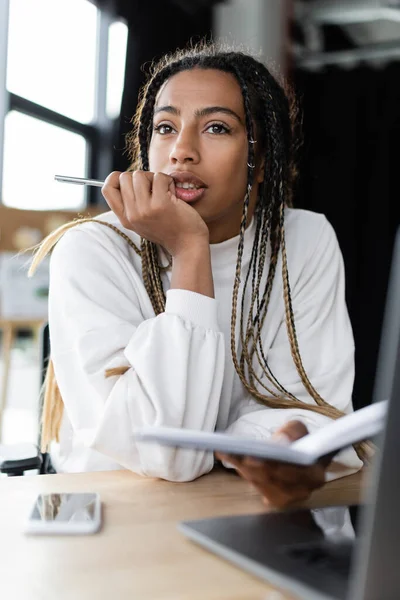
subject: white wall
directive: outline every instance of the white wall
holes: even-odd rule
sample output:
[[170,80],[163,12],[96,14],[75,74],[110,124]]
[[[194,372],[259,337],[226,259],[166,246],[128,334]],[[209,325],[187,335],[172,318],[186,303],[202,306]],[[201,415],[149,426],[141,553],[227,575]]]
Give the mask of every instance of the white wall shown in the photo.
[[281,70],[284,70],[284,48],[287,24],[286,20],[289,0],[225,0],[225,2],[214,6],[214,36],[216,40],[230,43],[243,44],[245,48],[258,55],[266,62],[274,65]]

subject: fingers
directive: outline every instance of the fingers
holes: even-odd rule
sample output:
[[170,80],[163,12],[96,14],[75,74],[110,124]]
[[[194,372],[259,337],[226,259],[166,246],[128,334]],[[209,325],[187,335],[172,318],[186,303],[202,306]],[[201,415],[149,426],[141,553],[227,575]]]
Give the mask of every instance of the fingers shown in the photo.
[[325,468],[321,465],[313,465],[309,467],[300,467],[289,465],[277,464],[276,468],[271,470],[270,479],[278,485],[281,485],[288,489],[305,487],[311,491],[312,491],[322,486],[325,482]]
[[121,172],[115,171],[109,175],[106,179],[102,189],[102,193],[110,208],[120,219],[123,225],[129,227],[139,215],[144,216],[159,205],[160,206],[175,193],[175,187],[173,179],[169,176],[163,173],[154,173],[142,171],[128,172]]
[[127,172],[122,172],[119,177],[119,184],[121,200],[123,205],[123,216],[126,220],[128,226],[135,221],[137,213],[137,205],[134,191],[133,186],[133,173]]
[[139,206],[140,208],[142,204],[144,204],[144,208],[149,206],[151,198],[153,185],[154,174],[149,172],[141,171],[136,171],[131,174],[131,182],[132,188]]
[[241,476],[255,486],[262,495],[266,504],[282,507],[288,506],[295,502],[300,502],[308,498],[313,491],[323,485],[325,481],[325,468],[321,465],[317,464],[310,467],[305,467],[270,461],[261,460],[251,457],[240,457],[231,455],[217,454],[220,459],[231,464]]
[[300,502],[309,497],[314,488],[311,488],[303,482],[295,481],[286,482],[276,476],[273,472],[267,469],[261,470],[249,469],[245,464],[245,460],[243,464],[238,466],[237,470],[240,475],[254,486],[261,494],[266,505],[282,508],[287,507],[294,503]]
[[287,423],[282,427],[278,430],[277,430],[272,439],[279,439],[284,436],[288,439],[289,442],[295,441],[303,437],[308,434],[307,427],[300,421],[296,420],[292,420]]
[[105,180],[104,184],[102,188],[102,194],[111,210],[118,216],[124,215],[124,207],[120,190],[120,177],[123,173],[116,171],[110,174]]
[[144,213],[149,210],[152,190],[153,173],[140,171],[132,172],[124,172],[114,171],[106,179],[102,189],[102,193],[112,211],[117,215],[123,226],[129,228],[136,220],[139,214]]
[[[323,461],[311,466],[300,466],[273,461],[263,460],[252,457],[218,454],[219,459],[232,465],[242,477],[248,481],[258,489],[262,495],[265,504],[282,508],[306,500],[314,490],[322,486],[325,482],[325,473],[326,465]],[[307,427],[300,421],[294,420],[288,422],[275,433],[273,439],[288,444],[308,434]]]
[[135,200],[135,196],[132,183],[132,173],[115,171],[110,174],[106,179],[102,189],[102,194],[110,208],[116,215],[124,227],[129,228],[134,220],[136,215]]
[[168,175],[159,172],[154,174],[152,196],[153,206],[157,207],[164,203],[166,199],[170,200],[171,192],[175,193],[174,179]]
[[262,499],[264,504],[269,507],[273,507],[281,509],[285,509],[306,501],[311,496],[311,491],[305,487],[299,487],[294,490],[286,491],[280,488],[273,488],[266,494],[264,494]]
[[138,216],[146,218],[149,217],[154,218],[160,215],[159,211],[163,212],[166,204],[170,202],[171,196],[170,189],[172,184],[174,189],[174,183],[171,177],[163,173],[155,173],[140,171],[136,171],[132,176],[132,182],[135,201],[135,206]]
[[154,174],[149,172],[140,171],[121,173],[115,172],[108,177],[103,187],[102,192],[111,209],[125,228],[135,232],[138,236],[162,247],[172,256],[178,255],[180,251],[188,247],[194,239],[202,244],[209,241],[209,231],[205,222],[195,209],[176,197],[174,179],[163,173]]

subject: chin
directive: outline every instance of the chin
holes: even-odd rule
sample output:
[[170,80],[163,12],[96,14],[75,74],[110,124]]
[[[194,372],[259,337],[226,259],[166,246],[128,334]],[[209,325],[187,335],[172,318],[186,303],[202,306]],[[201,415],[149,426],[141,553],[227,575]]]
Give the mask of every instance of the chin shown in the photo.
[[198,213],[205,223],[207,224],[211,223],[217,219],[217,216],[211,214],[207,211],[203,209],[201,208],[203,207],[193,205],[193,207]]

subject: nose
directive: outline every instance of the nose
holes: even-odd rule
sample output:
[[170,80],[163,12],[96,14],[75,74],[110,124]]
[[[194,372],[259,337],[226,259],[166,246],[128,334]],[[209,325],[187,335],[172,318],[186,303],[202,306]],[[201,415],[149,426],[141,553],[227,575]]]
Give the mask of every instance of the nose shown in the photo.
[[177,136],[170,153],[170,162],[173,164],[183,164],[187,163],[196,164],[200,161],[200,155],[195,134],[191,131],[182,129]]

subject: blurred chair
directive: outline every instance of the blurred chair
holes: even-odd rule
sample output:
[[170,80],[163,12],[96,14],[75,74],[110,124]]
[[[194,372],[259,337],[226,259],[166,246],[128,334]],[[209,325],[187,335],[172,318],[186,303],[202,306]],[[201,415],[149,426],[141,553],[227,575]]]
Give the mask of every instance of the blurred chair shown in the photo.
[[[49,454],[40,452],[41,438],[41,429],[40,425],[41,421],[42,405],[42,395],[41,393],[38,420],[38,445],[26,443],[8,445],[0,444],[0,472],[9,476],[16,476],[23,475],[25,471],[32,470],[38,470],[40,474],[53,473],[55,472],[51,464]],[[41,366],[40,373],[40,387],[41,389],[45,378],[50,352],[49,328],[47,323],[42,326],[40,333],[40,362]]]

